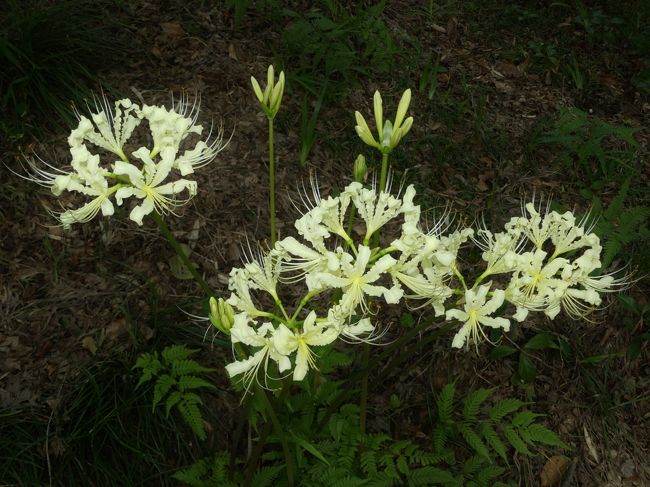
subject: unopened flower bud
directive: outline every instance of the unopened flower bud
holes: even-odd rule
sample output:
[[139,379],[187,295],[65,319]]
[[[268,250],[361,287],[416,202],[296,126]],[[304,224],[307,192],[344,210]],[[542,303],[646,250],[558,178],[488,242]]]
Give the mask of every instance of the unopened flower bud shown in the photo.
[[285,84],[285,76],[283,72],[280,72],[277,82],[275,80],[275,74],[273,66],[269,65],[267,72],[267,84],[263,92],[258,81],[253,77],[251,77],[251,83],[255,94],[262,107],[264,112],[268,118],[272,120],[279,110]]
[[367,167],[365,157],[361,154],[359,154],[354,163],[354,170],[353,168],[354,180],[357,182],[362,182],[367,174]]
[[221,298],[216,299],[212,296],[209,301],[210,309],[209,319],[213,326],[226,335],[230,335],[230,329],[233,325],[234,321],[234,310],[230,305]]

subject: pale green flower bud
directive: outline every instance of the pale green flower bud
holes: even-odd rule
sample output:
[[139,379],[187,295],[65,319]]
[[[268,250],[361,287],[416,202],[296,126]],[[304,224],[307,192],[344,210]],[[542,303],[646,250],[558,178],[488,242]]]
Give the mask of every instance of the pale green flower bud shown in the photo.
[[379,91],[375,91],[374,98],[373,96],[374,111],[375,119],[379,137],[380,141],[382,139],[383,117],[383,108],[382,99]]
[[211,297],[209,301],[210,309],[209,320],[218,330],[227,335],[230,335],[230,330],[234,323],[234,310],[228,303],[221,298],[217,299]]
[[267,72],[267,84],[263,92],[258,81],[253,77],[251,77],[251,83],[255,94],[262,107],[265,114],[271,121],[273,119],[279,110],[284,89],[285,83],[285,77],[284,72],[280,72],[277,83],[275,81],[275,74],[273,66],[269,65]]
[[354,163],[354,167],[353,172],[354,176],[354,180],[358,182],[362,182],[367,174],[367,167],[365,157],[361,154],[359,154]]
[[407,89],[402,96],[398,107],[394,121],[383,119],[383,103],[379,91],[376,91],[373,97],[373,106],[378,138],[378,142],[373,136],[364,118],[359,112],[355,112],[356,123],[355,130],[364,143],[378,149],[385,154],[390,153],[399,143],[412,127],[413,121],[412,116],[405,119],[411,100],[411,90]]

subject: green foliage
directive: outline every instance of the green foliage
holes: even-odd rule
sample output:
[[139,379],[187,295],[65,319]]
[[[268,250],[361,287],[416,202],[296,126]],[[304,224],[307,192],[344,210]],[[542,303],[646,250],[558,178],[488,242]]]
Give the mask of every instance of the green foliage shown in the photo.
[[194,374],[209,372],[213,371],[188,358],[198,350],[189,349],[182,345],[173,345],[165,348],[161,353],[155,352],[142,354],[137,360],[134,369],[142,369],[142,374],[138,383],[136,389],[145,383],[155,379],[154,392],[152,404],[152,411],[164,400],[166,416],[170,413],[171,409],[175,408],[199,439],[205,439],[206,435],[203,423],[203,419],[199,408],[202,404],[201,398],[192,390],[207,389],[214,389],[213,385]]
[[536,144],[549,145],[558,150],[557,156],[581,181],[601,184],[605,181],[612,180],[621,174],[625,176],[637,170],[634,165],[638,143],[633,136],[639,129],[613,125],[590,115],[576,108],[562,108],[558,118],[550,129],[536,136]]
[[52,2],[41,0],[9,0],[3,8],[5,14],[0,27],[0,107],[4,115],[0,120],[0,132],[9,136],[21,136],[49,123],[72,122],[71,102],[81,103],[87,95],[90,83],[94,81],[93,69],[106,64],[119,49],[120,44],[110,30],[115,24],[111,15],[106,15],[105,9],[116,7],[107,5],[105,1],[98,2],[87,0],[67,0]]
[[[507,398],[493,403],[489,401],[494,389],[477,389],[459,400],[453,383],[446,385],[436,397],[437,412],[431,442],[417,442],[409,438],[397,438],[383,432],[363,434],[359,431],[359,407],[355,404],[345,404],[332,415],[320,431],[316,426],[338,385],[324,380],[320,385],[303,384],[303,393],[293,395],[287,399],[285,413],[279,418],[290,451],[294,452],[295,476],[303,487],[357,486],[466,486],[485,487],[499,485],[507,478],[507,466],[513,451],[528,455],[545,446],[568,448],[556,435],[538,422],[540,415],[523,409],[524,401]],[[204,459],[192,466],[177,473],[174,477],[191,486],[242,485],[245,475],[239,467],[228,473],[228,455],[218,452],[214,458]],[[277,449],[269,449],[262,457],[251,485],[286,486],[286,466],[284,458]],[[275,431],[265,440],[269,444],[280,444],[280,438]],[[320,388],[325,388],[329,394],[320,394]]]
[[524,386],[528,386],[534,382],[537,376],[537,369],[535,365],[533,353],[534,352],[552,349],[560,351],[561,343],[550,335],[546,333],[537,333],[530,338],[520,349],[515,348],[509,345],[501,344],[492,349],[490,353],[490,358],[497,360],[518,354],[517,363],[517,369],[512,378],[513,384]]
[[642,204],[631,206],[626,205],[630,189],[632,178],[627,178],[623,183],[618,193],[604,210],[602,202],[597,196],[593,196],[592,214],[600,216],[595,223],[593,231],[600,237],[603,242],[604,251],[602,259],[602,267],[607,268],[615,258],[631,248],[637,247],[641,254],[637,258],[631,259],[642,267],[642,271],[646,272],[648,255],[647,243],[650,239],[650,230],[646,224],[650,216],[650,207]]
[[624,321],[625,328],[631,333],[636,333],[632,337],[627,350],[627,356],[630,360],[634,360],[640,356],[643,349],[650,340],[650,331],[647,330],[647,323],[650,323],[650,302],[646,302],[644,306],[633,297],[628,295],[620,294],[618,296],[619,301],[630,314],[632,318],[628,317]]

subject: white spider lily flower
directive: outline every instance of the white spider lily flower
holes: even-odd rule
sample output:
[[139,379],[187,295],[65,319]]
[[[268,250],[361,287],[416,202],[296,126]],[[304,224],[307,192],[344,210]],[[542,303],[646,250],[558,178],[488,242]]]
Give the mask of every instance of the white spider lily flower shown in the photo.
[[413,122],[413,117],[405,118],[411,99],[411,90],[407,89],[403,94],[399,103],[396,115],[394,121],[387,120],[383,121],[383,103],[379,91],[376,91],[373,97],[373,106],[378,139],[375,139],[363,116],[357,111],[355,111],[355,118],[357,123],[355,130],[364,143],[378,149],[383,153],[389,153],[398,145],[401,140],[411,129]]
[[327,318],[322,320],[323,326],[332,327],[338,330],[339,336],[343,337],[344,341],[351,343],[361,343],[359,342],[371,343],[382,337],[374,334],[375,328],[370,319],[366,317],[351,323],[350,318],[354,311],[348,307],[346,303],[341,302],[332,306],[328,311]]
[[[184,113],[178,113],[175,108],[168,109],[163,106],[158,106],[144,105],[141,110],[142,115],[149,123],[149,127],[153,140],[153,147],[149,154],[152,159],[159,153],[166,149],[172,149],[175,155],[180,147],[181,142],[192,133],[201,135],[203,127],[197,124],[198,110],[192,110],[187,118]],[[182,112],[184,105],[177,107]]]
[[537,297],[547,297],[550,298],[558,293],[554,289],[560,285],[561,278],[558,274],[569,262],[563,258],[556,258],[547,262],[545,260],[547,254],[542,250],[537,250],[534,252],[530,252],[520,255],[517,268],[520,272],[519,280],[525,300],[523,302],[514,304],[527,307],[527,301],[535,302]]
[[460,330],[456,334],[452,342],[452,347],[457,348],[461,348],[466,342],[478,345],[482,338],[487,338],[481,326],[488,326],[494,328],[501,328],[505,331],[509,330],[510,324],[509,320],[499,317],[494,317],[490,316],[503,304],[505,296],[505,292],[499,289],[495,290],[491,298],[486,301],[487,296],[490,288],[490,284],[485,284],[476,289],[470,289],[465,292],[465,301],[464,310],[453,309],[446,312],[446,319],[456,319],[464,323]]
[[[290,273],[288,277],[280,277],[281,282],[294,283],[304,279],[309,291],[317,290],[318,282],[313,277],[316,272],[329,272],[336,273],[339,268],[339,257],[336,253],[328,251],[321,253],[299,242],[294,237],[287,237],[276,243],[276,248],[282,257],[282,268],[281,270],[283,274]],[[342,252],[341,248],[338,253]]]
[[225,146],[223,139],[223,132],[220,128],[218,135],[212,142],[206,141],[199,141],[193,149],[188,149],[175,160],[173,167],[179,170],[181,176],[185,176],[194,173],[195,169],[203,167],[211,162]]
[[328,273],[316,273],[315,279],[332,288],[340,288],[344,292],[340,302],[350,310],[354,310],[359,304],[364,313],[368,312],[366,301],[366,295],[375,297],[383,295],[386,302],[390,304],[398,303],[404,293],[398,285],[390,288],[373,284],[383,276],[397,261],[389,255],[385,255],[380,258],[368,269],[367,268],[371,255],[370,247],[359,245],[356,260],[346,253],[342,254],[339,276]]
[[519,236],[504,232],[494,234],[488,230],[483,228],[478,230],[472,240],[483,250],[482,259],[488,264],[482,276],[511,272],[515,270],[518,262],[518,252],[521,248],[521,244],[522,240]]
[[523,234],[533,243],[538,250],[542,249],[543,245],[551,236],[555,232],[555,227],[553,219],[548,217],[550,202],[548,202],[544,214],[535,207],[535,201],[524,204],[521,217],[513,217],[506,225],[506,230],[510,233],[517,235]]
[[68,228],[74,223],[84,223],[91,220],[101,211],[103,216],[110,216],[114,214],[114,206],[110,199],[111,194],[120,186],[108,187],[108,183],[105,179],[102,184],[95,184],[92,186],[84,186],[79,191],[90,196],[95,196],[95,198],[81,207],[73,210],[67,210],[57,215],[64,228]]
[[396,271],[391,273],[394,279],[413,293],[405,296],[406,298],[411,299],[426,300],[420,307],[431,305],[434,310],[435,316],[442,316],[445,312],[444,305],[446,301],[454,292],[446,283],[449,279],[447,274],[436,272],[436,269],[427,269],[426,274],[412,274]]
[[254,92],[264,111],[267,117],[272,120],[279,110],[285,86],[285,76],[283,71],[280,72],[277,82],[275,80],[274,66],[269,65],[267,72],[267,84],[263,92],[260,85],[255,78],[251,76],[251,82]]
[[248,273],[245,269],[239,268],[233,268],[230,273],[229,284],[229,290],[232,291],[231,295],[226,302],[238,310],[243,312],[252,318],[262,316],[264,316],[266,313],[257,309],[250,294],[250,282]]
[[311,311],[301,326],[302,331],[295,330],[291,330],[284,324],[281,323],[273,335],[273,345],[279,354],[286,356],[296,352],[295,366],[292,378],[296,381],[302,381],[310,368],[317,368],[314,359],[314,353],[310,347],[317,346],[324,346],[333,342],[338,336],[338,330],[334,327],[317,323],[315,311]]
[[[144,162],[142,171],[132,164],[121,161],[115,161],[114,174],[128,177],[131,185],[117,190],[116,195],[117,204],[121,205],[124,199],[134,196],[144,201],[132,209],[129,218],[138,224],[142,226],[142,218],[155,210],[159,213],[173,212],[173,208],[187,203],[196,193],[196,181],[181,179],[166,184],[162,184],[169,174],[174,162],[176,151],[170,147],[164,148],[160,154],[160,161],[156,164],[151,158],[148,148],[142,147],[132,154]],[[179,200],[169,197],[180,193],[186,189],[188,193],[188,198],[184,200]]]
[[360,216],[365,221],[366,231],[364,239],[364,243],[368,243],[371,236],[381,227],[400,213],[402,206],[402,201],[387,192],[378,193],[372,189],[362,188],[353,194],[351,198]]
[[[273,338],[277,331],[272,324],[267,322],[256,328],[250,325],[251,321],[245,312],[234,316],[234,323],[230,331],[230,337],[233,344],[242,343],[248,346],[258,348],[251,356],[226,365],[226,370],[231,378],[243,374],[242,380],[247,392],[253,380],[257,380],[259,369],[263,366],[265,378],[269,376],[267,371],[269,358],[277,363],[279,372],[283,372],[291,367],[290,359],[284,354],[278,353],[273,342]],[[254,326],[258,324],[253,321]]]
[[[71,148],[78,147],[86,140],[102,148],[115,154],[123,161],[127,159],[123,151],[123,147],[141,121],[140,108],[129,99],[115,101],[114,110],[110,110],[107,100],[103,98],[102,102],[96,101],[97,109],[102,108],[98,113],[91,114],[92,122],[87,118],[78,114],[79,122],[77,128],[73,130],[68,138],[68,142]],[[99,132],[95,132],[95,126]]]
[[264,253],[262,250],[256,257],[245,264],[244,268],[251,288],[263,290],[272,296],[275,301],[279,301],[277,290],[277,286],[282,270],[283,263],[280,252],[276,248]]

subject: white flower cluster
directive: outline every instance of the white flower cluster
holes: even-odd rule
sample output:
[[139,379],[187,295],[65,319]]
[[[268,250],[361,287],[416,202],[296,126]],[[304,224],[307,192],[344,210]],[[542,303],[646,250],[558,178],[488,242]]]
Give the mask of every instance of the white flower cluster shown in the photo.
[[[371,341],[376,335],[369,298],[382,299],[390,305],[407,298],[422,300],[433,308],[434,313],[463,322],[451,345],[460,349],[467,342],[477,342],[486,336],[481,326],[509,329],[510,321],[496,314],[506,302],[513,303],[514,319],[522,321],[529,311],[542,311],[552,319],[562,307],[573,316],[582,316],[601,303],[600,293],[613,290],[625,282],[610,275],[590,276],[600,265],[600,240],[570,213],[540,212],[529,202],[523,216],[512,218],[502,233],[493,234],[488,229],[473,230],[469,228],[443,235],[446,225],[442,221],[431,231],[423,231],[420,222],[420,207],[414,204],[415,190],[408,186],[401,198],[366,188],[356,182],[351,184],[337,197],[317,198],[312,208],[294,223],[304,243],[291,236],[278,241],[272,250],[256,252],[243,267],[231,270],[229,285],[232,293],[226,303],[232,307],[228,330],[233,344],[243,343],[246,357],[227,365],[230,377],[241,375],[248,388],[262,367],[268,375],[269,361],[275,362],[279,374],[293,370],[293,380],[302,380],[310,368],[316,367],[312,348],[329,344],[339,338],[350,341]],[[471,238],[482,248],[486,269],[469,289],[457,265],[459,247]],[[285,307],[278,290],[279,284],[303,282],[308,291],[290,314]],[[372,236],[389,221],[401,217],[401,235],[386,247],[371,247]],[[356,244],[344,227],[351,207],[365,223],[365,236]],[[305,310],[312,299],[328,291],[336,291],[337,301],[322,311],[317,305]],[[253,297],[255,292],[265,293],[276,306],[273,312],[260,310]],[[489,276],[508,273],[511,277],[500,289],[494,281],[482,283]],[[455,294],[460,298],[450,309],[446,309],[446,302]],[[453,309],[464,302],[463,309]]]
[[[117,100],[112,111],[105,99],[97,105],[97,113],[93,113],[88,117],[78,114],[79,122],[68,138],[69,149],[72,159],[70,172],[64,172],[48,164],[49,170],[43,170],[32,164],[35,173],[31,179],[39,184],[49,187],[54,195],[59,196],[65,191],[81,193],[93,199],[78,208],[65,211],[57,215],[63,226],[90,221],[100,212],[106,217],[114,213],[113,196],[118,206],[131,197],[141,201],[130,212],[130,219],[141,226],[143,217],[155,210],[163,214],[189,201],[196,193],[197,186],[195,181],[182,178],[170,179],[175,171],[184,176],[192,174],[194,170],[211,162],[223,147],[223,134],[220,130],[214,140],[198,141],[192,147],[181,150],[182,146],[187,145],[190,134],[202,135],[203,127],[197,124],[198,105],[189,103],[183,96],[175,107],[169,110],[162,106],[137,105],[128,99]],[[142,120],[147,120],[151,137],[151,147],[141,147],[131,153],[132,158],[127,157],[124,147]],[[111,154],[104,164],[96,152],[97,147]],[[187,197],[180,199],[175,195],[187,191]]]

